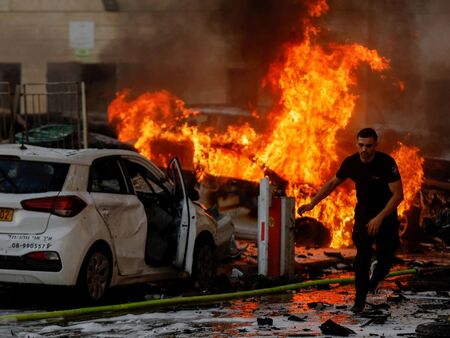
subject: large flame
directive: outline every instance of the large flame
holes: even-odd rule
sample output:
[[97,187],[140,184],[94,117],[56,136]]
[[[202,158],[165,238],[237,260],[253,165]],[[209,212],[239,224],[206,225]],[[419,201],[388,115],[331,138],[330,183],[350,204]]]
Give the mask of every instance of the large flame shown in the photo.
[[399,205],[398,212],[401,217],[405,217],[405,213],[411,206],[423,182],[424,176],[424,172],[423,168],[424,158],[419,155],[419,148],[412,146],[408,147],[399,141],[397,148],[393,151],[392,155],[396,161],[401,175],[404,192],[404,202]]
[[[250,125],[230,126],[224,134],[216,130],[195,125],[189,122],[189,117],[197,113],[186,108],[180,99],[167,92],[147,93],[132,100],[130,91],[122,91],[110,105],[108,111],[109,120],[116,126],[119,139],[133,143],[139,152],[163,166],[172,155],[166,148],[164,152],[158,151],[158,143],[169,142],[184,149],[188,164],[195,170],[200,181],[207,174],[237,178],[257,182],[270,170],[288,182],[287,195],[295,196],[297,205],[306,202],[335,171],[339,162],[336,137],[337,132],[346,127],[352,115],[357,97],[354,92],[357,85],[356,71],[362,63],[368,64],[372,70],[380,72],[388,68],[388,61],[376,52],[357,44],[335,44],[322,47],[316,41],[321,30],[309,23],[301,42],[286,44],[279,60],[272,65],[265,81],[279,96],[278,106],[267,116],[267,125],[272,126],[260,135]],[[351,238],[350,232],[353,216],[353,210],[356,199],[354,191],[345,186],[318,205],[310,215],[317,218],[332,230],[332,247],[340,247],[350,244]],[[420,160],[408,164],[405,170],[401,153],[411,151],[417,155],[417,150],[402,145],[397,153],[401,172],[418,169],[422,166]],[[319,16],[329,8],[325,0],[314,2],[309,9],[310,17]],[[412,198],[420,185],[416,179],[415,183],[405,184],[405,200]]]

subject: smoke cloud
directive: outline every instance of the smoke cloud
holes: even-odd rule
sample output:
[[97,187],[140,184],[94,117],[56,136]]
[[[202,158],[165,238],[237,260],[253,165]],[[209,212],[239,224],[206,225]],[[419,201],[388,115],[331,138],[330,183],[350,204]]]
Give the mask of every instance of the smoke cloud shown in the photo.
[[450,92],[450,39],[447,33],[450,28],[448,17],[450,10],[450,2],[443,0],[420,1],[396,0],[370,0],[366,1],[348,0],[331,0],[330,5],[330,12],[323,23],[327,29],[344,42],[357,42],[377,51],[390,60],[391,71],[384,77],[365,71],[361,71],[359,90],[360,99],[358,103],[357,111],[363,118],[355,122],[355,128],[365,124],[375,126],[385,134],[385,139],[405,141],[419,146],[422,150],[422,154],[430,156],[450,156],[450,140],[447,136],[450,131],[450,121],[447,117],[450,111],[450,102],[445,94]]
[[[208,2],[198,0],[190,2],[192,6],[175,5],[160,11],[151,10],[143,13],[129,13],[131,22],[136,17],[136,24],[120,33],[122,38],[106,46],[102,52],[104,60],[111,59],[112,55],[122,63],[119,77],[123,86],[131,87],[137,92],[141,91],[167,89],[182,98],[189,97],[193,103],[226,103],[227,99],[222,91],[227,85],[226,68],[249,68],[256,75],[258,84],[266,72],[268,64],[274,59],[283,43],[296,37],[301,29],[301,18],[306,9],[302,1],[281,0],[223,0]],[[222,88],[221,93],[213,88]]]
[[[259,83],[267,71],[268,65],[277,58],[284,43],[302,37],[302,20],[306,12],[306,1],[282,0],[221,0],[207,1],[189,1],[190,7],[172,4],[173,8],[145,13],[137,13],[136,23],[122,33],[123,38],[105,48],[104,55],[113,55],[123,63],[120,69],[121,86],[133,88],[135,92],[166,89],[182,98],[189,97],[192,104],[203,103],[228,103],[224,88],[228,87],[226,69],[235,67],[253,69]],[[450,100],[446,97],[450,91],[449,26],[450,1],[442,0],[329,0],[330,9],[318,22],[322,28],[321,39],[325,46],[327,42],[351,43],[355,42],[376,50],[391,61],[391,71],[382,78],[366,69],[360,70],[358,92],[359,98],[355,117],[350,128],[356,129],[368,125],[374,126],[388,137],[402,140],[420,146],[426,155],[441,156],[450,153],[449,122]]]

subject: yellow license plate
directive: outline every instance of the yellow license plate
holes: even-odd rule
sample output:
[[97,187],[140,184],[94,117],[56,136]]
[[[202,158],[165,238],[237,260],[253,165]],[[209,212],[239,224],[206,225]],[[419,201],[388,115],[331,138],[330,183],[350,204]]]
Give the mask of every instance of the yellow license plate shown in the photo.
[[12,221],[13,217],[13,209],[5,208],[0,208],[0,221]]

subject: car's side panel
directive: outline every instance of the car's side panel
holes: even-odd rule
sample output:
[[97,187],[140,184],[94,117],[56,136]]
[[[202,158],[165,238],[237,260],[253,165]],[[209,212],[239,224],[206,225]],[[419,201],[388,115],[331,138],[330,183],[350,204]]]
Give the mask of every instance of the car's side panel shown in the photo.
[[136,274],[143,269],[144,262],[145,242],[147,229],[146,224],[146,216],[144,208],[137,196],[133,194],[124,175],[125,174],[120,163],[120,157],[114,156],[106,156],[97,159],[93,162],[90,168],[88,189],[95,203],[98,212],[109,229],[112,238],[119,274],[126,275]]
[[[61,238],[59,249],[63,265],[63,271],[71,276],[71,280],[70,285],[75,285],[84,259],[89,250],[96,241],[103,241],[107,243],[113,253],[113,264],[115,260],[112,235],[101,216],[97,211],[95,203],[90,193],[86,192],[76,194],[87,203],[87,207],[83,211],[76,220],[65,238]],[[58,233],[60,226],[58,223],[58,217],[52,215],[48,233]],[[67,191],[61,194],[75,194]]]
[[143,269],[145,247],[147,228],[147,221],[143,205],[135,195],[98,193],[91,193],[92,197],[95,202],[96,208],[110,231],[112,238],[118,266],[119,273],[123,275],[135,274]]

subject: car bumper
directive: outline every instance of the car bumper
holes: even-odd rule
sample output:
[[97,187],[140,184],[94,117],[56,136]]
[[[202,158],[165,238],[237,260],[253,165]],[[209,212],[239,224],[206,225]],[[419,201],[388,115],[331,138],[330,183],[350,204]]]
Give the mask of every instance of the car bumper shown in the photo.
[[[46,232],[40,235],[22,235],[0,234],[0,282],[23,283],[27,283],[53,285],[75,285],[77,280],[79,270],[86,252],[94,240],[104,235],[98,227],[95,231],[93,226],[87,230],[74,219],[72,223],[62,225],[57,223],[49,224]],[[59,259],[41,262],[35,260],[31,261],[25,255],[38,251],[56,253]]]
[[0,270],[17,270],[40,271],[57,272],[62,270],[62,264],[60,259],[48,260],[35,260],[28,258],[25,256],[14,256],[2,255],[0,258]]

